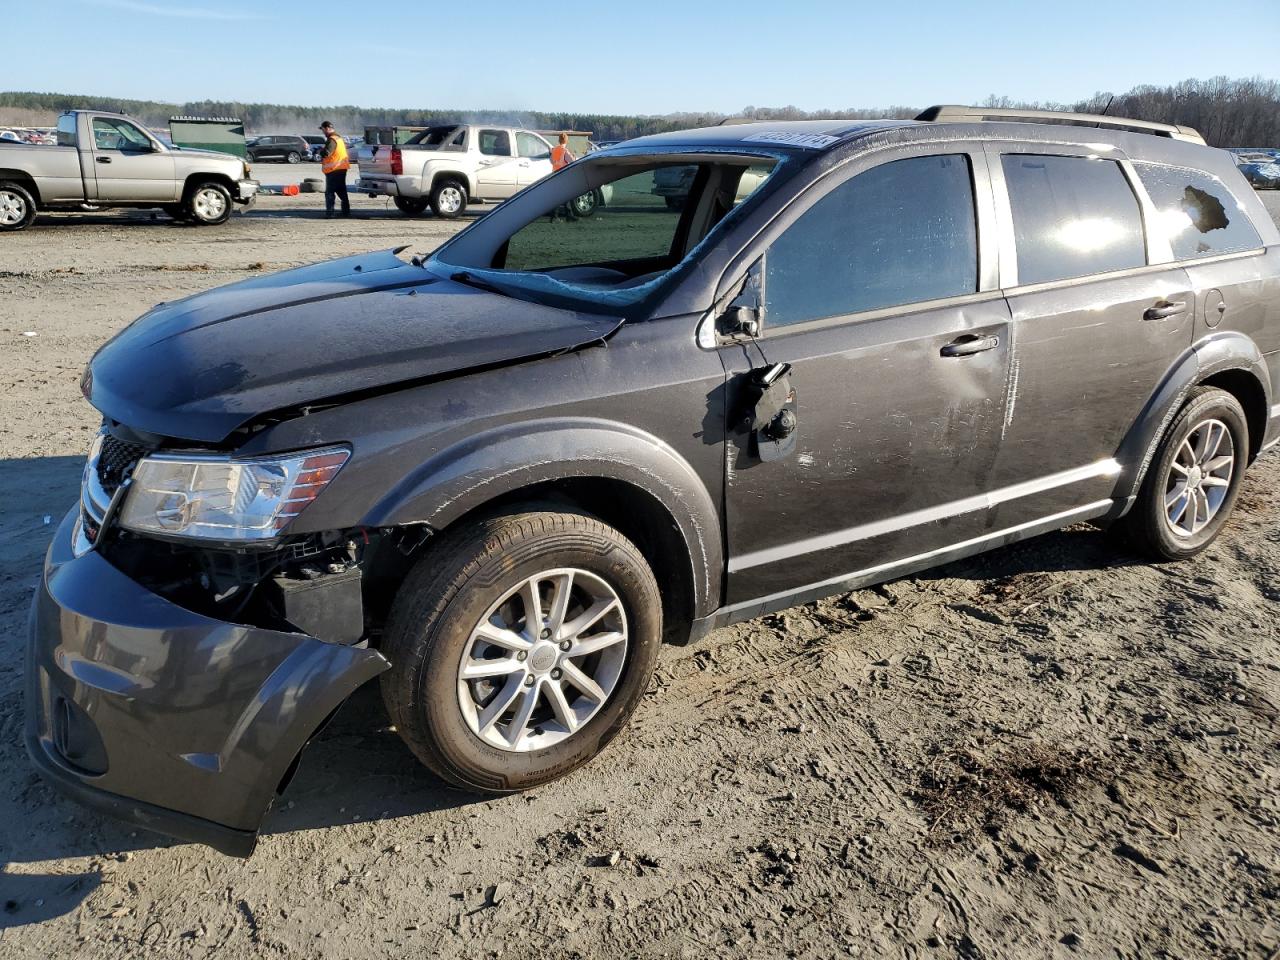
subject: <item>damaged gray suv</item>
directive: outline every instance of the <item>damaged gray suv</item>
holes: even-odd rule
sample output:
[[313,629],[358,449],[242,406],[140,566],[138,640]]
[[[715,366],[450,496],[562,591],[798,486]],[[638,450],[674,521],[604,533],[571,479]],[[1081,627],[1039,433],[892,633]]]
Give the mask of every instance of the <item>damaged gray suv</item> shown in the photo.
[[[265,812],[288,781],[307,742],[357,686],[378,677],[391,720],[414,754],[449,783],[494,794],[546,784],[587,762],[623,728],[646,690],[661,641],[685,642],[718,626],[895,577],[1081,521],[1116,524],[1155,559],[1189,558],[1217,537],[1232,510],[1246,466],[1280,436],[1280,235],[1229,157],[1184,128],[1107,118],[942,107],[909,122],[750,123],[648,137],[594,153],[517,195],[423,259],[398,251],[355,256],[236,284],[155,308],[99,350],[84,374],[83,394],[105,418],[84,470],[81,500],[58,527],[31,611],[26,742],[37,767],[76,798],[140,825],[248,856]],[[591,218],[560,222],[557,209],[608,186],[611,200]],[[658,186],[672,178],[689,185],[680,204],[667,204]]]

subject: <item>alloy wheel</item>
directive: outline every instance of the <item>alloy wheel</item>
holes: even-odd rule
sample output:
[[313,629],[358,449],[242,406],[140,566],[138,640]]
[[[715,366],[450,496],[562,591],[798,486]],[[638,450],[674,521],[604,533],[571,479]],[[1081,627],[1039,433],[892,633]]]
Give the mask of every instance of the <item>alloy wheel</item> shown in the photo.
[[1220,419],[1208,419],[1197,424],[1179,446],[1166,475],[1164,502],[1167,522],[1174,535],[1185,538],[1198,534],[1215,518],[1227,496],[1235,468],[1235,445],[1230,429]]
[[201,220],[215,220],[221,217],[226,209],[226,199],[218,190],[210,188],[203,188],[196,193],[193,202],[193,208]]
[[544,749],[572,737],[599,712],[617,687],[623,671],[628,645],[627,619],[617,592],[602,578],[583,569],[561,568],[537,573],[508,590],[473,629],[465,646],[458,671],[457,691],[460,710],[470,730],[487,743],[504,751],[525,752]]
[[0,191],[0,224],[8,226],[21,223],[27,214],[27,205],[25,199],[20,195],[9,190]]
[[461,191],[455,187],[446,187],[440,191],[438,201],[442,210],[449,213],[453,213],[460,210],[463,203],[463,199]]

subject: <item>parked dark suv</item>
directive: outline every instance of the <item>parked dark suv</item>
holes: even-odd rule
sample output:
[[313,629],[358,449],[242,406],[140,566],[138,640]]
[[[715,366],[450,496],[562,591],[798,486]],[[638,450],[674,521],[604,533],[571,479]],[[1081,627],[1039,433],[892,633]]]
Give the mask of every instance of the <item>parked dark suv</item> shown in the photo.
[[[138,823],[247,856],[264,812],[286,783],[307,740],[358,685],[379,676],[391,720],[417,756],[448,782],[496,794],[541,785],[583,765],[619,732],[645,692],[661,640],[684,642],[718,626],[905,574],[1081,521],[1116,524],[1155,559],[1176,560],[1201,552],[1229,518],[1246,466],[1280,437],[1280,235],[1226,153],[1206,148],[1193,130],[1106,118],[933,108],[914,122],[765,122],[659,135],[593,153],[512,198],[423,259],[374,252],[254,279],[157,307],[101,348],[86,371],[82,391],[105,419],[84,471],[82,501],[57,528],[31,614],[27,743],[37,766],[76,797]],[[558,221],[553,212],[607,183],[613,200],[590,220]],[[653,188],[674,169],[691,183],[676,211]]]
[[287,135],[269,135],[259,137],[245,145],[251,162],[277,161],[296,163],[312,158],[312,145],[304,137]]

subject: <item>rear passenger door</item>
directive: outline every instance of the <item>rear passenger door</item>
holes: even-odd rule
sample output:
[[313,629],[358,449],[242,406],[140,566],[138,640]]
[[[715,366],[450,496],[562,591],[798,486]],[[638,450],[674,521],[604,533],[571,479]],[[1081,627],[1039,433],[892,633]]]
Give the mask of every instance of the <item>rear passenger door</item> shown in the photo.
[[483,199],[507,199],[519,189],[517,173],[518,168],[514,159],[511,131],[502,129],[481,128],[478,133],[477,145],[480,156],[476,179],[479,197]]
[[[1157,212],[1157,222],[1167,236],[1174,258],[1184,266],[1197,299],[1195,340],[1215,332],[1234,331],[1247,334],[1264,354],[1280,349],[1280,331],[1267,318],[1280,296],[1280,282],[1276,278],[1279,268],[1263,254],[1263,241],[1245,208],[1223,181],[1207,172],[1179,166],[1135,161],[1134,166]],[[1249,189],[1241,182],[1236,189]]]
[[1011,313],[1011,388],[1001,418],[1001,448],[991,486],[1018,491],[998,504],[995,521],[1001,528],[1044,519],[1109,500],[1121,470],[1136,470],[1140,464],[1117,464],[1114,458],[1124,438],[1173,362],[1191,343],[1194,301],[1186,274],[1172,259],[1162,233],[1143,230],[1154,214],[1129,160],[1113,148],[998,144],[987,145],[1001,230],[1001,278]]
[[982,147],[950,143],[942,154],[937,147],[911,148],[854,164],[816,184],[794,201],[762,236],[763,333],[757,342],[721,346],[720,353],[731,381],[730,404],[739,404],[752,369],[790,363],[797,418],[794,451],[766,461],[741,409],[729,409],[726,477],[729,563],[728,603],[735,606],[810,587],[820,594],[839,579],[983,535],[988,530],[987,481],[997,453],[1007,374],[1007,308],[995,281],[994,219]]

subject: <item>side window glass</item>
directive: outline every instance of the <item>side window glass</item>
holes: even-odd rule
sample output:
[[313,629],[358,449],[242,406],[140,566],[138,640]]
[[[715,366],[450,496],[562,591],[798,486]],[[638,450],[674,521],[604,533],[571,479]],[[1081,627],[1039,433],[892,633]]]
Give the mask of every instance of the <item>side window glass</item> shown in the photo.
[[977,243],[973,186],[969,161],[966,155],[943,155],[892,161],[858,175],[833,189],[798,219],[769,249],[766,256],[766,322],[771,327],[976,292],[977,288]]
[[1007,154],[1001,158],[1011,206],[1016,245],[1019,285],[1080,277],[1146,265],[1145,243],[1139,204],[1118,162],[1110,160],[1062,156]]
[[1254,249],[1263,246],[1260,237],[1240,203],[1221,181],[1209,174],[1188,169],[1148,163],[1134,163],[1140,177],[1157,210],[1160,223],[1168,238],[1176,259],[1183,260]]
[[550,151],[547,145],[538,137],[528,132],[521,131],[516,133],[517,150],[519,157],[535,159],[546,159],[550,157]]
[[510,137],[507,131],[489,130],[481,130],[479,145],[481,154],[491,156],[502,156],[506,157],[511,155]]

